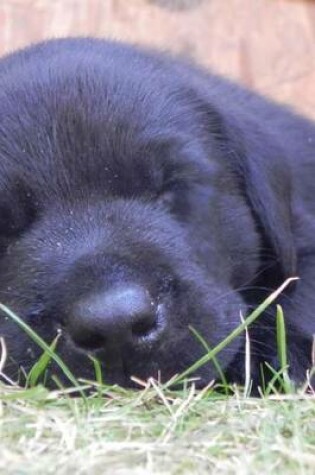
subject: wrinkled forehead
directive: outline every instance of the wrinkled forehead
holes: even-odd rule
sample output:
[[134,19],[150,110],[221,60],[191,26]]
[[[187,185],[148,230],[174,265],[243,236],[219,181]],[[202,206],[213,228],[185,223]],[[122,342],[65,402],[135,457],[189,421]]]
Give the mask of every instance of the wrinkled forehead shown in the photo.
[[[90,144],[85,141],[86,137],[71,135],[71,144],[68,138],[64,143],[62,137],[55,143],[45,148],[39,145],[39,154],[36,149],[36,143],[32,144],[32,149],[25,158],[26,152],[17,150],[12,160],[2,160],[0,166],[0,189],[7,193],[25,190],[37,196],[39,200],[79,197],[85,194],[90,196],[97,195],[108,197],[132,198],[144,195],[149,197],[179,185],[183,187],[197,183],[206,183],[214,173],[215,165],[211,165],[199,144],[195,146],[191,143],[183,141],[175,135],[163,139],[154,137],[142,141],[135,133],[127,139],[112,131],[109,135],[110,144],[102,137]],[[204,162],[198,160],[198,156],[205,157]]]
[[0,115],[0,188],[2,179],[7,188],[22,181],[36,193],[46,194],[49,198],[85,192],[125,196],[159,191],[166,183],[201,180],[209,173],[210,160],[215,158],[202,120],[189,91],[185,91],[180,85],[171,84],[164,78],[162,82],[155,78],[141,77],[137,74],[128,76],[116,70],[104,78],[99,71],[89,71],[84,69],[62,75],[57,71],[46,72],[37,78],[30,72],[19,82],[13,85],[5,83],[2,92],[2,111]]

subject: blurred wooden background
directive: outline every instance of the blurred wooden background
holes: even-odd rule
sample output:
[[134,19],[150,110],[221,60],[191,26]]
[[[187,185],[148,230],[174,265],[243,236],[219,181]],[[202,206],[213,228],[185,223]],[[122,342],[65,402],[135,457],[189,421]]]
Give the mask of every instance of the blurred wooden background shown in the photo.
[[135,42],[148,44],[190,55],[205,65],[228,76],[236,79],[280,101],[291,104],[311,117],[315,118],[315,1],[311,0],[0,0],[0,54],[5,53],[35,41],[47,38],[74,35],[89,35],[129,40]]

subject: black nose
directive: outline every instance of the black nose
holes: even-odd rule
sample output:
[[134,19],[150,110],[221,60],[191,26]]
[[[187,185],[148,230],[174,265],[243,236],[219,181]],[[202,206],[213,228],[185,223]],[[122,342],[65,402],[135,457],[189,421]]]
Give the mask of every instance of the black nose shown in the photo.
[[157,308],[146,289],[140,286],[133,285],[117,287],[103,293],[91,296],[76,305],[69,321],[69,332],[72,338],[77,345],[85,349],[95,350],[108,347],[120,347],[128,343],[134,345],[143,345],[155,340],[158,336],[159,332],[159,326],[157,322]]

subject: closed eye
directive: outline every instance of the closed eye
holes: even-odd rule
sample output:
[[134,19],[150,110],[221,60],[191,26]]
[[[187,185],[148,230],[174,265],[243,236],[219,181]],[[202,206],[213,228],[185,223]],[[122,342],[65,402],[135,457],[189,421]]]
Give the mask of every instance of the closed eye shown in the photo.
[[173,207],[175,203],[176,195],[175,191],[169,190],[162,192],[158,197],[158,202],[163,206],[169,208],[169,209]]
[[8,191],[3,191],[0,194],[0,236],[9,238],[18,236],[33,223],[36,214],[36,210],[30,193],[23,189],[23,187],[16,185],[15,189]]

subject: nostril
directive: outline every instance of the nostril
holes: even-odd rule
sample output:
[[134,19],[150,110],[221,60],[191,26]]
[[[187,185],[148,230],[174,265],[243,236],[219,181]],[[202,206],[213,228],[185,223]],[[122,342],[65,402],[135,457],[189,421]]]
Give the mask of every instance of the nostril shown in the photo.
[[89,351],[97,350],[103,347],[105,347],[104,346],[106,342],[104,337],[95,333],[90,333],[84,332],[86,333],[79,333],[72,335],[73,340],[76,345],[84,350]]
[[132,335],[135,337],[139,338],[148,336],[152,333],[157,329],[157,325],[156,320],[152,322],[150,318],[146,319],[148,320],[144,319],[132,325]]
[[120,348],[134,345],[138,347],[146,342],[152,342],[159,337],[159,325],[158,306],[152,299],[148,291],[139,285],[128,285],[115,287],[103,293],[92,295],[77,303],[72,310],[68,323],[69,334],[75,343],[84,350],[94,350],[111,347]]

